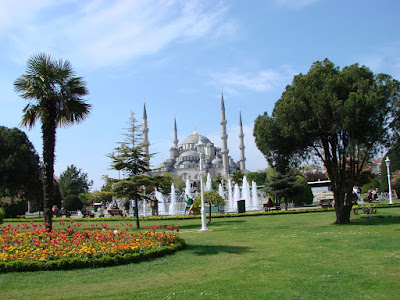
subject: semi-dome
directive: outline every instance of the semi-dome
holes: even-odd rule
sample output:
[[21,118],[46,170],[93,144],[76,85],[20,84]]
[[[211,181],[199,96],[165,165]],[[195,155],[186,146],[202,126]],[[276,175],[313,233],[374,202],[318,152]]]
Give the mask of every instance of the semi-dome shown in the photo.
[[197,144],[200,138],[203,143],[206,144],[210,142],[210,140],[206,137],[202,135],[197,134],[193,134],[189,136],[181,143],[184,144]]
[[178,157],[194,157],[198,159],[199,157],[198,153],[196,151],[192,150],[189,150],[184,152]]
[[214,158],[211,163],[214,165],[221,164],[223,163],[222,159],[218,157],[216,158]]

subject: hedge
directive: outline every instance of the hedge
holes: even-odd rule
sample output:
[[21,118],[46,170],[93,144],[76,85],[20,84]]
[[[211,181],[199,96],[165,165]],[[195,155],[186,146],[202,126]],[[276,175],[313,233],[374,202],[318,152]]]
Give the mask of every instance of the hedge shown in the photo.
[[[316,212],[334,211],[336,209],[332,208],[316,208],[292,210],[283,210],[261,211],[241,213],[229,213],[213,214],[211,218],[239,217],[252,216],[268,215],[291,214],[296,214]],[[133,217],[108,217],[106,218],[75,218],[71,219],[65,218],[53,218],[53,222],[65,221],[72,220],[82,222],[88,222],[123,221],[130,221],[134,222],[136,219]],[[140,217],[139,220],[175,220],[196,219],[200,219],[202,215],[178,215],[174,216],[158,216]],[[400,202],[395,204],[373,204],[359,205],[358,208],[366,207],[383,208],[400,207]],[[25,222],[29,221],[36,222],[43,222],[43,218],[34,218],[30,219],[18,218],[13,219],[4,219],[4,222]]]

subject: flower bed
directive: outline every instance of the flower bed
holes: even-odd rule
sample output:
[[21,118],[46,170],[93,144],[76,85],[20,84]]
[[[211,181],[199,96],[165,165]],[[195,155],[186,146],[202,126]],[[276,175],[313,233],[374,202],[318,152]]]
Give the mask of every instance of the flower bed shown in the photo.
[[[24,270],[53,269],[67,269],[80,267],[112,265],[142,260],[147,257],[160,255],[166,252],[174,251],[184,247],[184,241],[180,239],[173,233],[180,228],[170,226],[166,227],[154,226],[138,233],[131,231],[132,223],[120,223],[116,230],[110,230],[107,224],[94,225],[88,228],[72,221],[67,224],[63,222],[56,228],[49,232],[42,224],[26,223],[15,226],[9,225],[1,228],[0,241],[0,272]],[[155,231],[159,228],[163,231]]]

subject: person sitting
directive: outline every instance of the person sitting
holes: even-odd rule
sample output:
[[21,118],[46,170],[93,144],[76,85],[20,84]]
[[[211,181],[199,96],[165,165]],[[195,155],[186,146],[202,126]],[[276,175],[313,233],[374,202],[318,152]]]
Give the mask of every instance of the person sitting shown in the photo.
[[100,206],[98,210],[98,212],[99,218],[105,217],[104,216],[104,207],[102,206]]
[[52,210],[53,215],[56,217],[60,216],[59,215],[59,212],[57,206],[55,205],[53,205]]

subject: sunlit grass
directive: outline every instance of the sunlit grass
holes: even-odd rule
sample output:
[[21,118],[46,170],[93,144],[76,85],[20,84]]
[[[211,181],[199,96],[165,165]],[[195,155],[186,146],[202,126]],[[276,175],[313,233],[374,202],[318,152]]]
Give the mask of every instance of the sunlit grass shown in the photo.
[[[334,212],[213,219],[208,232],[199,232],[200,220],[143,221],[140,225],[174,225],[180,228],[179,236],[186,240],[187,248],[172,255],[140,263],[107,268],[64,271],[14,273],[0,274],[0,299],[7,299],[199,299],[398,299],[400,284],[400,208],[378,209],[378,214],[369,216],[364,215],[354,216],[350,225],[334,225],[335,216]],[[119,222],[109,222],[110,229],[116,228]]]

